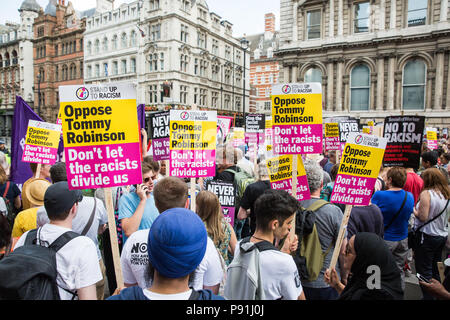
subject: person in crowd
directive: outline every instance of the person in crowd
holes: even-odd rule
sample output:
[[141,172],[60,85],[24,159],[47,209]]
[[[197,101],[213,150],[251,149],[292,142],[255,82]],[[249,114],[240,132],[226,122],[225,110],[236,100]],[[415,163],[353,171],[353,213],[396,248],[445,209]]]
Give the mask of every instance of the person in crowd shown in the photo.
[[[424,291],[425,291],[431,296],[437,299],[442,300],[450,300],[450,272],[447,272],[445,277],[442,283],[432,277],[429,281],[429,283],[424,281],[419,281],[419,283]],[[443,262],[447,270],[450,266],[450,258],[448,258]]]
[[209,290],[200,290],[192,289],[189,285],[189,275],[197,269],[203,258],[207,249],[207,234],[205,226],[199,217],[193,212],[184,208],[173,208],[165,211],[156,219],[148,233],[147,247],[148,257],[151,268],[148,269],[149,277],[153,279],[152,284],[146,288],[135,286],[129,287],[108,298],[108,300],[221,300],[224,298],[214,294]]
[[138,230],[149,229],[151,225],[158,215],[158,211],[155,205],[153,194],[154,181],[156,178],[156,170],[146,162],[142,162],[142,173],[143,183],[136,186],[135,192],[131,192],[123,195],[119,200],[119,219],[121,223],[123,231],[123,241],[126,242],[127,238],[133,233]]
[[[27,189],[30,182],[33,181],[36,176],[36,173],[38,165],[37,163],[30,163],[30,167],[32,171],[33,175],[31,178],[24,182],[22,186],[22,209],[25,210],[30,208],[31,207],[28,199],[26,189]],[[50,173],[49,171],[51,167],[51,165],[46,164],[42,164],[40,168],[39,177],[39,178],[44,179],[49,179],[50,177]]]
[[401,272],[402,284],[404,287],[404,267],[408,251],[408,223],[414,207],[414,198],[412,194],[402,189],[406,181],[407,177],[406,169],[401,167],[391,167],[387,173],[387,179],[386,183],[387,191],[376,191],[372,197],[371,201],[380,208],[383,215],[384,227],[384,238],[394,257]]
[[[448,222],[450,211],[450,189],[439,169],[433,168],[425,170],[421,175],[424,182],[424,188],[414,211],[415,220],[413,229],[416,230],[421,227],[420,231],[422,236],[420,244],[414,251],[415,261],[415,265],[417,272],[427,279],[440,279],[437,267],[437,262],[442,260],[442,251],[445,245],[448,234]],[[424,299],[432,299],[426,290],[422,290]]]
[[374,192],[379,191],[384,191],[387,189],[386,186],[386,180],[387,180],[386,176],[387,172],[389,169],[389,167],[385,167],[382,165],[379,172],[375,185],[374,190]]
[[348,222],[347,229],[347,239],[349,239],[354,235],[361,232],[368,232],[376,234],[382,238],[383,238],[384,234],[384,224],[383,215],[380,209],[376,204],[370,203],[369,205],[365,206],[354,205],[351,212]]
[[441,162],[441,166],[448,171],[449,171],[448,165],[450,161],[450,153],[446,152],[448,153],[443,153],[440,157]]
[[156,178],[154,181],[155,184],[161,177],[160,172],[161,167],[159,162],[153,160],[153,156],[149,155],[143,158],[143,162],[145,162],[149,164],[153,169],[154,173],[156,174]]
[[241,171],[237,166],[237,149],[232,146],[232,144],[226,144],[218,151],[217,155],[217,159],[218,163],[217,170],[214,180],[218,180],[234,183],[234,173],[229,170],[237,171]]
[[0,165],[4,170],[8,178],[10,175],[10,164],[6,154],[2,152],[0,152]]
[[231,255],[234,253],[237,240],[233,227],[225,220],[219,199],[213,192],[203,190],[196,196],[196,212],[205,224],[208,235],[213,241],[216,247],[219,251],[227,266],[231,261],[229,254]]
[[8,177],[3,167],[1,165],[0,167],[0,195],[4,198],[11,203],[12,203],[16,213],[19,211],[22,206],[21,196],[21,192],[17,185],[13,182],[9,181]]
[[244,156],[242,149],[238,148],[236,148],[236,153],[237,161],[236,166],[240,169],[246,172],[251,176],[254,177],[255,175],[255,169],[252,162],[250,161],[245,157]]
[[323,170],[329,174],[330,174],[331,170],[331,169],[336,163],[337,158],[336,157],[336,151],[334,150],[328,152],[328,159],[327,163],[323,166]]
[[[149,266],[147,250],[145,248],[149,235],[149,229],[142,229],[132,234],[123,247],[121,257],[121,262],[125,287],[129,287],[137,285],[143,289],[151,286],[153,279],[147,271]],[[190,278],[189,283],[195,290],[210,289],[213,293],[217,294],[224,275],[220,255],[213,242],[208,236],[206,252],[202,260]],[[163,214],[168,210],[174,208],[189,208],[188,192],[188,188],[185,182],[181,178],[173,177],[167,177],[159,181],[155,187],[154,192],[155,205],[159,213]],[[144,248],[137,250],[134,248]]]
[[446,169],[438,167],[438,163],[439,155],[437,151],[433,150],[433,151],[426,152],[421,155],[422,159],[422,165],[425,170],[431,168],[438,168],[441,173],[445,178],[447,182],[447,184],[450,184],[450,175]]
[[328,155],[329,151],[327,150],[325,150],[325,145],[324,148],[323,156],[322,160],[319,163],[319,164],[323,169],[325,165],[328,161]]
[[259,253],[259,265],[265,299],[270,300],[305,300],[305,296],[295,262],[290,254],[296,251],[297,247],[297,237],[292,240],[288,236],[294,220],[295,213],[298,207],[298,203],[296,199],[283,190],[274,190],[270,189],[265,191],[256,201],[255,205],[256,221],[256,229],[253,235],[240,241],[236,247],[235,258],[240,254],[240,243],[250,241],[254,243],[267,242],[268,245],[272,245],[276,240],[280,241],[285,239],[283,247],[280,251],[275,247],[269,250],[264,250]]
[[[387,246],[383,239],[374,233],[361,232],[352,236],[348,242],[346,249],[345,262],[351,271],[351,276],[346,285],[339,281],[335,268],[327,269],[325,275],[325,281],[339,292],[339,300],[402,300],[404,292],[402,288],[400,272],[390,250]],[[380,275],[379,281],[373,278],[374,272]]]
[[266,190],[270,189],[270,180],[268,171],[265,159],[257,165],[257,171],[258,181],[255,182],[248,185],[244,192],[243,196],[241,200],[240,206],[237,217],[240,221],[249,217],[250,219],[250,234],[254,233],[256,229],[256,214],[254,206],[256,201]]
[[[105,207],[102,201],[94,197],[84,196],[78,204],[77,214],[72,222],[72,230],[77,233],[88,237],[94,242],[103,279],[96,284],[97,298],[99,301],[104,299],[105,290],[106,270],[101,251],[100,250],[98,237],[105,231],[108,219]],[[65,181],[67,182],[67,177],[66,164],[63,162],[57,162],[50,167],[50,176],[53,184],[58,182]],[[50,222],[45,206],[42,206],[37,209],[36,223],[39,228]]]
[[167,174],[166,161],[160,161],[160,169],[158,177],[158,180],[163,178],[167,176]]
[[15,219],[12,231],[12,237],[21,237],[25,232],[37,228],[37,214],[38,208],[44,205],[44,196],[47,189],[51,184],[46,179],[42,179],[38,178],[30,182],[27,189],[25,190],[26,196],[30,204],[30,208],[19,212]]
[[[340,208],[331,204],[326,204],[316,211],[315,217],[315,223],[323,252],[330,248],[329,252],[324,258],[324,263],[319,275],[315,281],[304,281],[302,283],[305,293],[306,299],[311,300],[332,300],[337,299],[338,295],[335,289],[329,286],[324,280],[324,276],[325,270],[329,267],[334,249],[335,244],[338,238],[341,223],[343,218],[343,214]],[[300,205],[304,208],[307,208],[320,199],[320,193],[323,187],[323,170],[314,160],[306,160],[304,164],[311,196],[309,200],[300,201]],[[343,280],[347,278],[347,271],[343,268],[343,261],[346,239],[344,239],[339,256],[340,267],[337,267]]]
[[19,239],[16,239],[14,242],[12,237],[11,236],[11,227],[5,215],[1,214],[0,215],[0,260],[12,251],[15,245],[15,242]]
[[4,153],[6,155],[10,156],[10,153],[8,149],[6,148],[5,141],[4,139],[0,139],[0,152]]
[[416,204],[419,199],[419,196],[422,191],[423,187],[423,179],[416,173],[415,172],[413,168],[406,168],[407,176],[407,177],[403,190],[407,191],[412,193],[414,197],[414,203]]
[[[61,300],[71,300],[77,297],[80,300],[97,300],[96,283],[102,279],[102,275],[98,261],[97,251],[95,245],[91,239],[85,236],[78,236],[70,241],[56,253],[57,276],[56,280],[58,287]],[[78,211],[78,204],[83,198],[81,190],[70,190],[67,181],[61,181],[49,186],[45,193],[44,200],[44,205],[49,218],[50,222],[39,228],[38,233],[37,245],[49,246],[63,234],[72,230],[72,223]],[[18,240],[15,249],[23,245],[28,234],[29,230]]]

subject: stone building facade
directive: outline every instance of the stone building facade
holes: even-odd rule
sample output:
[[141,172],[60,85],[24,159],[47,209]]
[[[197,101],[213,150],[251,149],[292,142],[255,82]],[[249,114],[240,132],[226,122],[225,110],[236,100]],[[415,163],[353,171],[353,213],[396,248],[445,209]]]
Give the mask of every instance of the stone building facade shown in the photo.
[[34,94],[35,97],[34,108],[46,122],[56,122],[59,110],[59,91],[58,87],[64,85],[75,85],[84,83],[84,44],[83,33],[85,29],[85,20],[86,16],[95,12],[95,9],[84,12],[77,12],[70,1],[66,4],[65,0],[50,0],[45,9],[39,12],[39,16],[35,19],[34,26]]
[[369,120],[382,120],[387,114],[423,115],[427,117],[427,125],[434,125],[441,128],[450,125],[450,43],[449,0],[307,0],[280,0],[281,25],[280,30],[280,47],[276,54],[279,59],[281,67],[280,82],[322,82],[324,115],[349,115],[361,118],[362,122]]

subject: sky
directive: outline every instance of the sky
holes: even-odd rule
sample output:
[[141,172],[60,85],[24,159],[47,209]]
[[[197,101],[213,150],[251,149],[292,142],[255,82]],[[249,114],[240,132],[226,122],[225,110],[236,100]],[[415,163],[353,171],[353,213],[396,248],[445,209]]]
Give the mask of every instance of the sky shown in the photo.
[[[214,12],[220,16],[224,20],[226,20],[233,24],[233,37],[240,37],[244,34],[251,35],[264,32],[264,15],[267,13],[274,13],[276,17],[276,30],[279,30],[280,4],[279,0],[206,0],[209,7],[210,12]],[[1,0],[0,24],[3,24],[7,21],[20,22],[20,17],[18,9],[24,0]],[[71,0],[76,10],[86,10],[95,7],[97,0]],[[115,7],[121,6],[119,4],[134,2],[131,0],[115,0]],[[50,0],[37,0],[38,4],[45,8]]]

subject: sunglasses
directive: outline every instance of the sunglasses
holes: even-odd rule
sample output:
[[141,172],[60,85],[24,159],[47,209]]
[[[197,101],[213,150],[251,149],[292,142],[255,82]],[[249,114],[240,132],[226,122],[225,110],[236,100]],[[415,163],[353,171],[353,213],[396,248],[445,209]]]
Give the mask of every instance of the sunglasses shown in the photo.
[[144,179],[143,182],[146,183],[150,181],[152,179],[148,177]]

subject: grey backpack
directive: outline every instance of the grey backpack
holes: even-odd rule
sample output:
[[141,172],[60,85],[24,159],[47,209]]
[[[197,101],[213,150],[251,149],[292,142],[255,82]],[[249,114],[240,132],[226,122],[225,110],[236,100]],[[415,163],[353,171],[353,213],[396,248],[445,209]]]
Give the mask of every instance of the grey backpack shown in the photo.
[[260,252],[267,250],[277,250],[269,241],[263,241],[255,244],[249,241],[251,237],[246,237],[239,243],[240,251],[238,255],[234,256],[233,260],[227,270],[227,277],[224,289],[224,295],[227,300],[265,300],[265,296],[260,271]]

